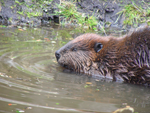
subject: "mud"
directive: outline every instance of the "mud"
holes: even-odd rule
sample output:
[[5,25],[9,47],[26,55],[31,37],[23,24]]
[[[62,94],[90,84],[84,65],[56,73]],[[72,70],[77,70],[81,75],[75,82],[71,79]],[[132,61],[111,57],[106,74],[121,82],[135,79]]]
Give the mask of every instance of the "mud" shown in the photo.
[[[59,23],[59,16],[54,14],[55,11],[58,10],[57,4],[61,3],[60,2],[60,0],[53,0],[51,3],[43,4],[40,5],[45,7],[36,7],[36,10],[31,9],[33,8],[28,8],[27,5],[30,6],[31,6],[34,4],[32,0],[18,0],[19,3],[16,2],[16,0],[2,0],[0,3],[0,24],[8,26],[9,25],[14,26],[18,26],[22,25],[35,27],[36,26],[46,25],[50,25],[50,21],[51,22]],[[77,0],[73,1],[76,5],[78,9],[79,12],[83,13],[88,16],[89,14],[90,16],[92,15],[96,17],[100,23],[104,25],[105,22],[105,27],[117,27],[121,28],[123,26],[123,22],[124,18],[122,15],[119,17],[118,12],[120,12],[124,7],[124,5],[131,3],[131,1],[125,0],[124,1],[118,0],[113,0],[115,1],[109,0]],[[33,16],[29,17],[26,15],[22,15],[17,12],[26,12],[24,11],[31,13],[39,12],[43,15],[37,16]],[[139,1],[135,0],[134,2],[138,5],[141,5],[141,2],[143,1]],[[146,3],[148,3],[148,0],[145,0]],[[67,1],[71,1],[73,0],[69,0]],[[98,26],[101,27],[101,26],[102,25]]]

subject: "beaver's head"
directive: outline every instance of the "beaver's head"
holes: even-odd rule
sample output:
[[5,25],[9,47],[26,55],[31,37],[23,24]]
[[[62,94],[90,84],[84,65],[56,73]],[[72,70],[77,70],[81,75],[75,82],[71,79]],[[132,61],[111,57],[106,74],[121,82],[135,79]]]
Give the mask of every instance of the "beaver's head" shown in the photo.
[[[57,60],[60,65],[66,68],[74,71],[80,73],[84,73],[90,75],[100,75],[104,74],[103,70],[105,61],[104,60],[105,58],[103,57],[107,57],[106,54],[107,51],[105,50],[109,50],[106,48],[111,48],[107,46],[111,44],[109,43],[111,39],[110,37],[102,37],[96,34],[91,34],[87,33],[89,34],[84,34],[78,37],[71,41],[55,52],[55,55]],[[98,69],[101,68],[102,70],[102,71]],[[111,45],[113,45],[112,43]]]

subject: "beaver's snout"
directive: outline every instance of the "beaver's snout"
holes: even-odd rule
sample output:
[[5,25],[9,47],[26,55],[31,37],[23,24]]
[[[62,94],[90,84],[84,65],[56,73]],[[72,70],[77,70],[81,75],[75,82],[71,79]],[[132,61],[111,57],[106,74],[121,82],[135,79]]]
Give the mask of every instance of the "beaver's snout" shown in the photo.
[[58,50],[55,52],[55,54],[57,61],[59,60],[61,56]]

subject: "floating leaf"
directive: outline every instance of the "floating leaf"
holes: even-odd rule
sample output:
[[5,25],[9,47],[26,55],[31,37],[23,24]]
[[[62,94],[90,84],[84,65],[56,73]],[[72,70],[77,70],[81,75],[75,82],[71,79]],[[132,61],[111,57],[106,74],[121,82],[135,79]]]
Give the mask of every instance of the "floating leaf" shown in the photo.
[[13,105],[18,105],[16,104],[9,103],[8,105],[10,106]]
[[56,103],[56,105],[59,105],[59,103]]
[[85,85],[84,88],[91,87],[89,85]]
[[26,112],[23,110],[18,110],[15,112],[19,113]]
[[96,89],[96,91],[101,91],[98,89]]
[[52,44],[53,42],[53,44],[57,42],[55,41],[51,41]]
[[91,85],[93,83],[89,82],[86,82],[87,85]]

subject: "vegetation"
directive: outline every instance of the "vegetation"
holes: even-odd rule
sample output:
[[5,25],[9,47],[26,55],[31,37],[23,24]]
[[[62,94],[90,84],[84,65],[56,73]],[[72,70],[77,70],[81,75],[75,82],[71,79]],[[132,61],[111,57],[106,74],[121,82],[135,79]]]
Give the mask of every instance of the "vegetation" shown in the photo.
[[59,9],[59,11],[57,11],[56,10],[55,15],[59,15],[60,17],[61,19],[62,17],[62,21],[60,21],[61,24],[68,23],[76,25],[79,25],[83,27],[84,26],[85,28],[85,26],[89,28],[91,28],[95,30],[97,29],[96,26],[98,22],[97,21],[95,17],[93,16],[86,16],[83,14],[77,11],[77,8],[74,3],[65,1],[61,2],[61,4],[57,5]]
[[[93,15],[87,15],[83,13],[78,12],[76,5],[76,0],[73,1],[73,0],[68,1],[64,0],[60,0],[60,3],[58,4],[57,5],[58,10],[54,10],[56,11],[52,14],[48,14],[51,15],[59,15],[59,23],[62,25],[69,25],[78,26],[82,28],[87,28],[95,30],[99,29],[98,28],[97,26],[100,26],[101,31],[105,32],[105,28],[106,26],[110,26],[112,23],[108,21],[109,22],[98,22],[98,21],[94,15],[94,13],[93,11]],[[137,27],[139,24],[144,23],[148,23],[150,26],[150,3],[145,3],[144,0],[139,3],[144,3],[140,6],[136,4],[132,1],[132,3],[123,6],[123,10],[116,14],[118,14],[119,15],[117,21],[116,19],[116,23],[120,18],[124,17],[124,19],[123,24],[126,26],[130,26]],[[17,0],[15,0],[15,4],[13,6],[9,6],[13,9],[17,9],[17,13],[24,16],[25,17],[31,18],[32,17],[38,17],[43,15],[43,10],[47,12],[47,6],[49,7],[50,3],[51,5],[52,0],[31,0],[28,2],[20,2]],[[22,5],[26,7],[23,11],[19,6],[23,6]],[[13,20],[12,19],[11,17],[9,21]],[[52,5],[51,7],[53,7]]]
[[124,25],[128,25],[132,26],[137,27],[139,23],[141,23],[148,22],[148,21],[150,18],[150,8],[144,1],[145,6],[148,6],[144,9],[140,6],[136,5],[133,1],[132,4],[125,5],[123,10],[118,13],[118,14],[122,15],[123,14],[125,18],[124,21]]
[[20,2],[17,0],[15,0],[15,3],[17,3],[13,6],[11,6],[12,9],[17,7],[17,5],[21,5],[19,6],[23,5],[27,7],[28,8],[24,11],[19,10],[21,11],[17,11],[17,13],[21,15],[26,16],[29,18],[34,17],[42,16],[42,8],[46,7],[45,6],[45,5],[50,4],[52,0],[42,1],[44,0],[32,0],[32,4],[30,4],[30,5],[25,2]]

